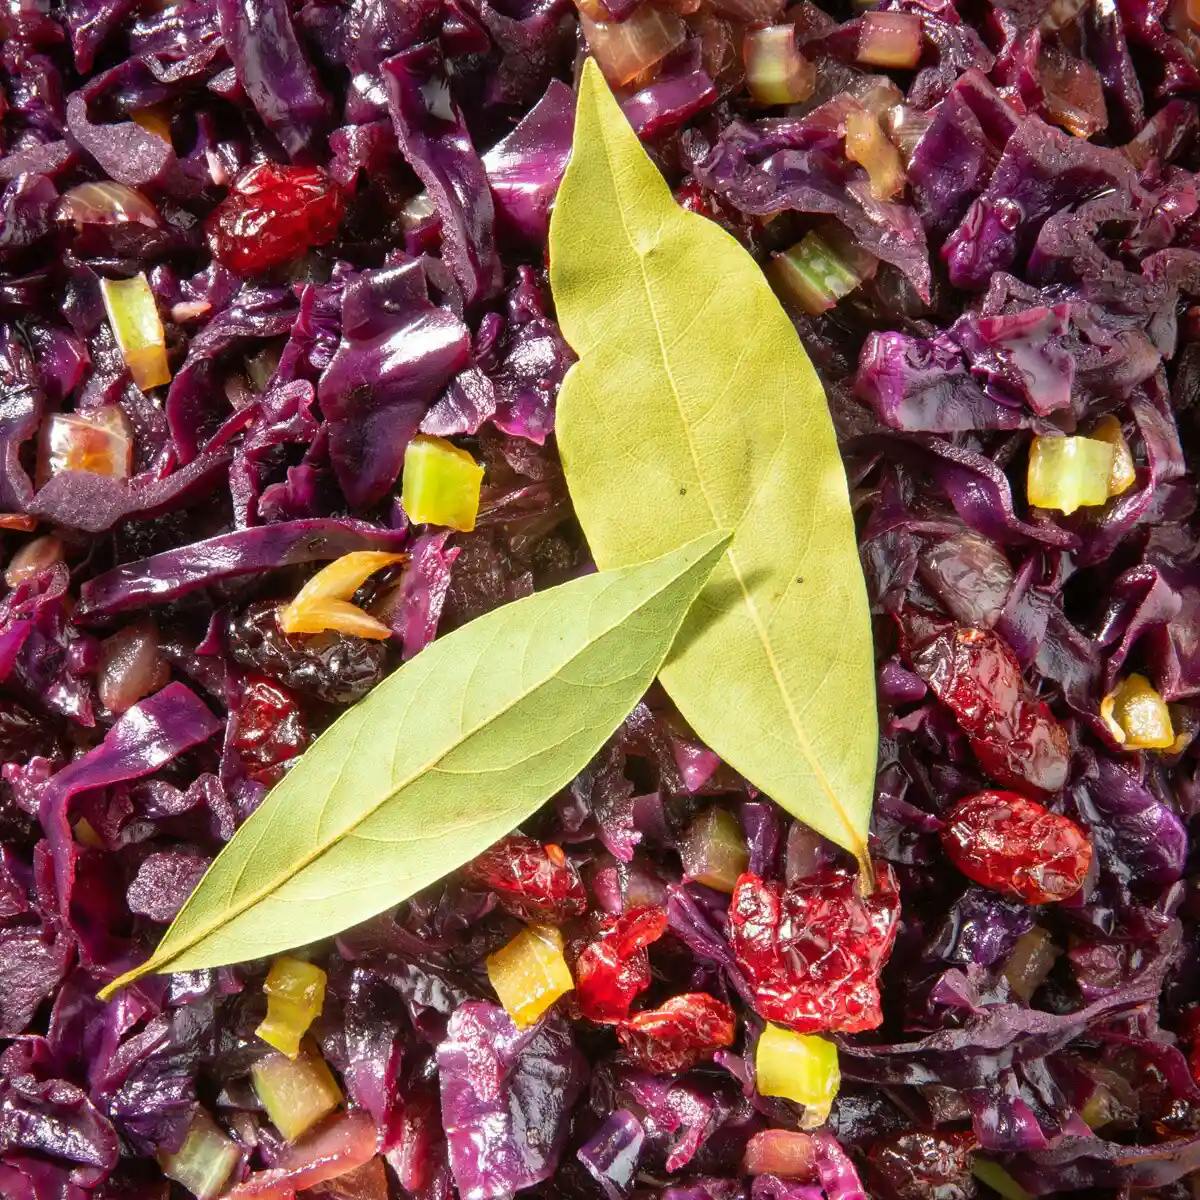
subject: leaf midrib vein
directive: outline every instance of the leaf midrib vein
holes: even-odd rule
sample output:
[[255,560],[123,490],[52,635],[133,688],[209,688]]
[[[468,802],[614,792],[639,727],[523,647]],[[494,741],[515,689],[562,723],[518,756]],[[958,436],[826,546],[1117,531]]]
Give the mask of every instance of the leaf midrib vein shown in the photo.
[[[859,859],[865,858],[865,846],[846,809],[822,768],[800,723],[768,633],[761,621],[756,604],[747,586],[731,541],[727,554],[731,569],[742,595],[752,623],[780,695],[798,746],[821,790],[827,795],[857,850],[853,851]],[[623,233],[638,267],[671,395],[684,431],[684,438],[701,492],[715,529],[720,527],[715,507],[707,489],[681,395],[674,376],[645,263],[645,256],[632,235],[626,214],[623,196],[615,184],[616,170],[606,127],[602,124],[601,144],[605,157]]]

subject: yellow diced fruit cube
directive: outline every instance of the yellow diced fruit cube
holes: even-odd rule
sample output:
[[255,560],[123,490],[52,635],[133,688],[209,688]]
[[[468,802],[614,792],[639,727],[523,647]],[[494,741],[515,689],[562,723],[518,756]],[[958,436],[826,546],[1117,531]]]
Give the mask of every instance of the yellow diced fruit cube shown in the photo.
[[402,502],[409,519],[417,524],[435,524],[466,532],[474,529],[479,503],[484,468],[466,451],[439,437],[419,435],[409,443],[405,453],[402,482]]
[[101,291],[103,300],[116,341],[136,385],[143,390],[169,383],[171,376],[166,354],[165,335],[154,297],[144,272],[124,280],[101,279]]
[[1027,479],[1027,498],[1031,505],[1046,509],[1054,509],[1069,515],[1081,507],[1103,505],[1109,497],[1109,484],[1115,457],[1114,447],[1105,441],[1083,437],[1035,436],[1030,451]]
[[726,893],[732,893],[741,874],[747,870],[749,855],[745,836],[736,817],[727,810],[715,805],[700,813],[692,822],[680,844],[680,850],[685,878]]
[[825,1122],[840,1087],[840,1072],[837,1047],[833,1042],[817,1035],[803,1035],[769,1022],[758,1040],[755,1058],[758,1091],[763,1095],[781,1097],[806,1106],[803,1125],[811,1129]]
[[1146,677],[1139,674],[1132,674],[1118,683],[1115,689],[1103,698],[1100,708],[1101,717],[1117,741],[1128,749],[1167,749],[1173,747],[1176,738],[1168,706]]
[[173,1153],[160,1153],[159,1162],[164,1175],[180,1184],[198,1200],[214,1200],[221,1195],[242,1154],[239,1146],[223,1133],[203,1108],[196,1110],[183,1144]]
[[251,1077],[256,1092],[270,1120],[288,1141],[295,1141],[340,1104],[343,1097],[337,1083],[320,1053],[311,1042],[306,1042],[295,1060],[277,1052],[271,1053],[254,1064],[251,1069]]
[[562,935],[556,928],[548,926],[533,926],[525,929],[499,950],[487,957],[486,964],[489,980],[505,1010],[517,1025],[523,1027],[532,1024],[560,997],[575,986],[564,956]]
[[292,957],[280,956],[272,965],[263,986],[267,999],[267,1015],[255,1032],[260,1038],[290,1057],[295,1058],[299,1052],[301,1041],[313,1022],[321,1013],[325,997],[326,973],[315,965]]

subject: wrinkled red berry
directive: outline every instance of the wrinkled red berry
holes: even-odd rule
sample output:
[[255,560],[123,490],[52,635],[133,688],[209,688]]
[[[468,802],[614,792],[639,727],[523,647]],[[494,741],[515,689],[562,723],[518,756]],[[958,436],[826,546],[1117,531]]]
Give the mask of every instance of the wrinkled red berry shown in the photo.
[[895,940],[899,908],[898,886],[890,866],[877,865],[877,889],[867,898],[860,894],[857,876],[830,869],[785,887],[748,872],[739,879],[729,907],[729,937],[737,960],[753,988],[759,1015],[803,1033],[831,1030],[856,1033],[882,1024],[878,976]]
[[732,1044],[736,1029],[736,1019],[731,1007],[707,993],[688,993],[673,997],[657,1008],[636,1014],[621,1024],[616,1031],[627,1058],[640,1068],[653,1073],[666,1074],[684,1071],[709,1058],[718,1050]]
[[875,1195],[881,1200],[970,1200],[978,1194],[971,1172],[971,1155],[978,1143],[970,1131],[937,1133],[915,1131],[891,1137],[873,1144],[867,1154],[869,1178]]
[[1194,1005],[1185,1010],[1180,1021],[1179,1031],[1187,1048],[1188,1063],[1193,1079],[1200,1083],[1200,1005]]
[[1073,895],[1082,885],[1091,864],[1092,847],[1086,833],[1073,821],[1016,792],[983,791],[961,800],[949,813],[940,836],[948,857],[965,876],[983,886],[1019,897],[1031,905],[1059,901]]
[[500,904],[505,910],[527,922],[556,924],[584,913],[587,908],[587,894],[577,871],[558,845],[545,845],[525,835],[513,834],[500,840],[463,868],[468,882],[495,893]]
[[246,681],[236,710],[233,742],[250,777],[270,787],[283,776],[286,763],[302,753],[310,741],[310,735],[299,705],[294,697],[283,687],[261,676],[250,676]]
[[649,958],[645,948],[660,938],[667,928],[666,914],[661,908],[647,906],[632,909],[607,921],[599,937],[584,947],[575,964],[576,997],[581,1014],[594,1022],[615,1023],[627,1018],[633,999],[649,986],[651,980]]
[[213,257],[240,274],[256,274],[300,256],[310,248],[330,242],[336,234],[345,209],[342,194],[333,181],[318,168],[265,162],[250,168],[236,179],[230,191],[209,217],[205,227]]
[[1031,694],[1022,676],[1019,662],[1006,642],[992,631],[966,628],[950,628],[939,633],[911,654],[912,666],[954,714],[982,768],[997,782],[1052,794],[1065,784],[1069,770],[1070,748],[1068,735],[1044,704]]

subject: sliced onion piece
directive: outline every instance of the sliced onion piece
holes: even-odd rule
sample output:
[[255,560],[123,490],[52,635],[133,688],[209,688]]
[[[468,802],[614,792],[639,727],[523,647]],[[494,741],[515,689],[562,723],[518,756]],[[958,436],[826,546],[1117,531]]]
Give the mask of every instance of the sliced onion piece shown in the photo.
[[14,588],[24,581],[35,578],[48,568],[63,561],[63,545],[59,538],[53,535],[43,535],[23,545],[14,553],[4,572],[5,581],[10,588]]
[[888,76],[875,74],[862,76],[855,79],[850,87],[851,94],[866,110],[880,119],[891,109],[904,101],[904,93]]
[[1062,952],[1054,943],[1052,936],[1045,928],[1036,925],[1018,938],[1004,966],[1004,975],[1014,994],[1027,1003],[1046,979]]
[[662,9],[653,4],[642,4],[627,20],[620,22],[597,22],[580,12],[580,20],[589,48],[608,81],[614,86],[623,86],[657,64],[685,40],[686,26],[676,13]]
[[169,680],[169,666],[159,653],[159,632],[153,620],[145,618],[120,630],[101,643],[97,685],[101,701],[110,712],[122,714],[140,700],[163,687]]
[[1043,109],[1048,120],[1060,126],[1076,137],[1089,138],[1105,129],[1108,122],[1102,78],[1093,65],[1056,47],[1044,46],[1039,57],[1037,71],[1043,94]]
[[37,477],[39,485],[53,475],[65,470],[75,470],[116,478],[128,478],[132,467],[132,438],[128,423],[121,409],[113,404],[86,411],[68,414],[53,414],[41,428]]
[[223,1133],[204,1109],[198,1107],[183,1143],[177,1152],[159,1154],[159,1162],[164,1175],[180,1184],[199,1200],[216,1200],[221,1194],[242,1153],[238,1145]]
[[172,140],[169,111],[163,105],[152,105],[135,110],[131,114],[133,121],[142,128],[160,138],[169,144]]
[[56,208],[56,219],[74,224],[78,230],[87,225],[109,225],[135,223],[156,229],[162,227],[162,220],[155,206],[143,194],[124,184],[110,181],[84,183],[68,189],[61,197]]
[[890,109],[882,116],[882,123],[889,137],[897,148],[905,165],[909,162],[918,143],[932,122],[931,114],[914,108],[906,104],[897,104]]
[[915,67],[920,59],[922,47],[922,30],[921,19],[917,14],[896,12],[868,12],[862,16],[856,58],[859,63],[880,67],[908,69]]
[[369,1162],[376,1155],[377,1141],[374,1123],[365,1113],[355,1112],[341,1115],[329,1121],[302,1142],[290,1148],[275,1167],[254,1173],[227,1193],[224,1200],[293,1200],[296,1191],[302,1192],[357,1170]]
[[307,582],[292,601],[280,609],[278,618],[281,629],[288,634],[311,634],[331,630],[355,636],[383,641],[391,636],[391,630],[376,618],[350,602],[352,596],[370,576],[388,566],[405,561],[407,555],[373,551],[356,551],[342,556],[322,569]]
[[757,1132],[748,1142],[743,1157],[743,1171],[749,1175],[774,1175],[782,1178],[815,1179],[816,1148],[812,1137],[804,1132],[779,1129],[768,1129]]
[[815,88],[816,72],[814,65],[800,54],[796,44],[795,25],[785,24],[750,30],[744,35],[743,48],[747,84],[754,99],[760,104],[773,105],[796,103],[809,98]]
[[867,172],[872,193],[878,200],[889,200],[903,189],[906,183],[904,168],[899,152],[884,133],[876,116],[864,107],[849,113],[846,120],[845,145],[847,157],[861,165]]
[[101,288],[103,299],[116,340],[135,383],[144,391],[170,382],[171,375],[167,360],[164,331],[155,300],[144,272],[124,280],[101,279]]

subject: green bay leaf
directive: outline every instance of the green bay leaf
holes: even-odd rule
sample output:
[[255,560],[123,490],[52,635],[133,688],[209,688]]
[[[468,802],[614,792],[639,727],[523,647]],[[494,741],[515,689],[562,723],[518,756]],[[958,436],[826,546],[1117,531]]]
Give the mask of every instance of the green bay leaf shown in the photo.
[[681,209],[629,126],[593,62],[586,62],[580,86],[572,155],[552,213],[549,272],[560,325],[579,359],[565,379],[557,405],[556,433],[572,500],[598,565],[609,568],[635,561],[716,528],[732,528],[735,538],[685,622],[684,633],[660,674],[665,687],[697,734],[752,783],[804,822],[865,861],[877,747],[872,638],[845,477],[822,387],[789,319],[751,256],[714,222]]
[[258,958],[329,936],[391,907],[470,859],[515,827],[578,773],[629,713],[656,675],[690,607],[728,543],[729,534],[711,531],[649,562],[593,574],[503,606],[436,641],[345,713],[314,743],[217,857],[164,936],[150,959],[106,988],[104,996],[145,973],[197,969]]

